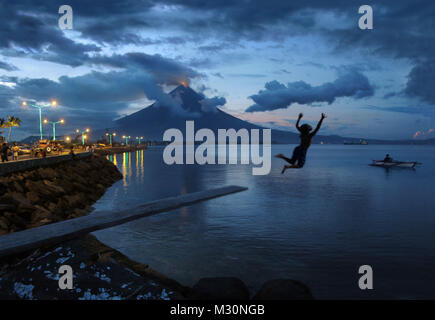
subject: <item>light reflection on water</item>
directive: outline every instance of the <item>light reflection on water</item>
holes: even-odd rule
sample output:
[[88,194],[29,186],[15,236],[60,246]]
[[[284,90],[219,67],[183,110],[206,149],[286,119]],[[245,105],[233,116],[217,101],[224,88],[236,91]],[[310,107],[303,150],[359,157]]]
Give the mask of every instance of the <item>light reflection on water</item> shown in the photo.
[[[232,184],[250,187],[248,191],[216,199],[142,219],[95,233],[99,239],[137,261],[145,263],[186,285],[193,285],[200,277],[215,276],[235,276],[241,278],[253,292],[266,280],[277,278],[293,278],[307,283],[317,298],[435,298],[435,279],[432,275],[435,265],[433,232],[435,225],[433,193],[435,185],[434,147],[406,146],[316,146],[310,148],[306,167],[281,175],[282,161],[273,158],[272,171],[268,176],[252,176],[252,166],[240,165],[164,165],[162,158],[162,147],[109,157],[118,167],[125,177],[109,189],[95,205],[97,210],[121,210],[161,198]],[[397,159],[422,161],[424,165],[416,170],[386,170],[367,166],[372,159],[382,158],[387,152]],[[370,292],[358,290],[358,266],[368,264],[374,268],[375,290]],[[283,153],[290,154],[291,146],[273,146],[272,154]]]

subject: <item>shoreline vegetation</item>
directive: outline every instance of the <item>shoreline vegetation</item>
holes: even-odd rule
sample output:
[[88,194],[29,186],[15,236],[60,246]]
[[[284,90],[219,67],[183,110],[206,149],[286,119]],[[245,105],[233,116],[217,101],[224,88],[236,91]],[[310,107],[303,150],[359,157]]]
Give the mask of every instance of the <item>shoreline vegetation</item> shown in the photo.
[[[154,270],[145,264],[135,262],[119,252],[98,241],[95,236],[89,234],[83,237],[67,241],[55,246],[44,246],[26,253],[9,256],[0,259],[0,299],[17,299],[120,300],[130,299],[165,300],[210,299],[245,300],[252,298],[261,300],[274,299],[313,299],[310,290],[303,284],[297,281],[286,279],[273,280],[266,283],[253,297],[244,283],[239,279],[230,277],[218,278],[202,278],[192,287],[186,287]],[[42,167],[14,173],[0,177],[0,235],[11,233],[89,214],[93,209],[92,205],[105,193],[106,189],[123,177],[116,166],[104,157],[109,154],[136,151],[137,148],[114,147],[101,150],[86,158],[71,160],[47,167]],[[72,267],[74,275],[74,288],[69,290],[60,290],[58,284],[60,266],[66,264]]]

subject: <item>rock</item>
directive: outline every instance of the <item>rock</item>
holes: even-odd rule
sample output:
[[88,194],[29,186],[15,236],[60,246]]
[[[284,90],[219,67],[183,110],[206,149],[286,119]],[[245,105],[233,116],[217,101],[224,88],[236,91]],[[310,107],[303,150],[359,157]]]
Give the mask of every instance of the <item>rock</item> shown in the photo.
[[5,214],[4,212],[4,216],[9,222],[9,226],[11,230],[21,230],[25,229],[28,222],[20,216],[15,213],[6,212]]
[[70,208],[80,207],[81,208],[85,206],[86,197],[85,194],[81,193],[73,195],[68,195],[63,198],[66,202]]
[[51,180],[55,179],[58,175],[55,169],[48,167],[47,168],[43,168],[39,169],[40,171],[40,175],[45,179]]
[[39,195],[32,191],[26,193],[26,198],[33,204],[35,204],[39,202],[40,200]]
[[4,211],[14,211],[16,207],[13,204],[9,203],[0,203],[0,213]]
[[9,225],[9,221],[4,217],[1,217],[0,215],[0,229],[8,230]]
[[52,194],[56,196],[62,195],[65,194],[65,190],[61,187],[54,183],[48,180],[43,180],[43,182],[46,186],[46,187],[50,192]]
[[86,210],[82,209],[80,209],[76,208],[75,210],[74,208],[74,217],[78,217],[83,216],[87,213]]
[[28,180],[25,182],[25,186],[28,191],[32,191],[38,194],[39,197],[44,199],[52,197],[53,195],[51,191],[42,180],[36,181]]
[[261,288],[253,298],[253,300],[312,300],[313,298],[309,288],[304,284],[298,281],[289,279],[276,279],[265,282]]
[[36,211],[32,214],[32,218],[33,224],[36,223],[41,222],[42,220],[51,218],[52,216],[50,212],[42,211]]
[[52,202],[50,202],[47,207],[48,211],[52,212],[53,213],[57,211],[57,209],[58,209],[56,204]]
[[215,278],[202,278],[194,285],[192,297],[189,298],[204,300],[249,300],[249,291],[245,284],[239,279],[234,277],[217,277]]
[[15,192],[10,192],[5,195],[6,200],[7,199],[9,199],[18,206],[18,210],[24,210],[29,209],[29,210],[33,209],[32,203],[26,198],[23,194]]
[[16,192],[23,193],[24,193],[24,189],[22,185],[16,181],[14,181],[12,185]]
[[0,183],[0,196],[3,196],[7,191],[7,183],[6,185],[3,181],[1,182]]

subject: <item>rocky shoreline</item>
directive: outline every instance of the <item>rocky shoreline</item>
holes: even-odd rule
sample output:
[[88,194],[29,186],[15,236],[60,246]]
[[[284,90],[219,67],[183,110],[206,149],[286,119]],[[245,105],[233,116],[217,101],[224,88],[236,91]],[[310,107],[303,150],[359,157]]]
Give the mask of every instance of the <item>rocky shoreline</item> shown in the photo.
[[39,168],[22,172],[17,172],[0,178],[0,235],[35,227],[46,224],[74,218],[85,215],[91,211],[91,205],[97,201],[114,182],[122,179],[122,175],[111,162],[100,156],[93,156],[83,159],[64,162],[56,166]]
[[[116,300],[134,299],[159,300],[207,299],[246,300],[251,298],[260,300],[277,299],[313,299],[310,290],[303,284],[293,280],[283,279],[266,282],[258,293],[252,296],[244,283],[237,278],[202,278],[191,288],[183,286],[143,264],[135,262],[119,252],[105,245],[90,234],[84,237],[64,242],[58,245],[40,248],[29,252],[0,259],[0,299],[23,299]],[[123,177],[116,167],[102,155],[94,154],[87,158],[72,160],[53,166],[18,172],[0,178],[0,235],[18,231],[85,215],[92,211],[92,205],[104,194],[106,189]],[[69,290],[60,290],[58,283],[60,266],[65,264],[70,265],[74,273],[74,288]]]

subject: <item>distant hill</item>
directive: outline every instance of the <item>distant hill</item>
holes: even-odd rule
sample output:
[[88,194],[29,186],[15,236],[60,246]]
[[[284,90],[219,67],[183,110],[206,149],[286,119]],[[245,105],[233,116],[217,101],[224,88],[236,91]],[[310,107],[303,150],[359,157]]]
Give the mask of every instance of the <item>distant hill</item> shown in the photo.
[[[133,140],[137,136],[143,136],[144,140],[153,141],[162,141],[163,133],[170,128],[176,128],[184,132],[185,130],[185,121],[194,119],[196,131],[202,128],[208,128],[214,131],[216,135],[218,129],[227,129],[231,128],[238,130],[242,128],[251,129],[265,129],[259,126],[237,118],[225,112],[218,109],[214,111],[204,111],[200,101],[206,98],[189,87],[185,87],[181,85],[169,93],[174,98],[180,102],[181,106],[180,110],[174,110],[174,107],[169,107],[155,103],[139,111],[115,121],[110,131],[115,131],[118,133],[117,140],[120,141],[120,137],[124,134],[131,136]],[[272,129],[272,143],[299,143],[299,134],[292,132]],[[344,141],[359,141],[361,138],[355,138],[343,137],[335,135],[327,136],[317,135],[314,140],[314,143],[337,144],[343,144]],[[427,140],[419,141],[412,140],[406,141],[397,141],[365,139],[369,144],[435,144],[435,142]],[[105,130],[96,130],[92,136],[94,140],[98,139],[105,134]]]
[[32,144],[38,141],[39,141],[40,137],[39,135],[37,136],[29,136],[24,139],[23,139],[19,142],[27,144]]

